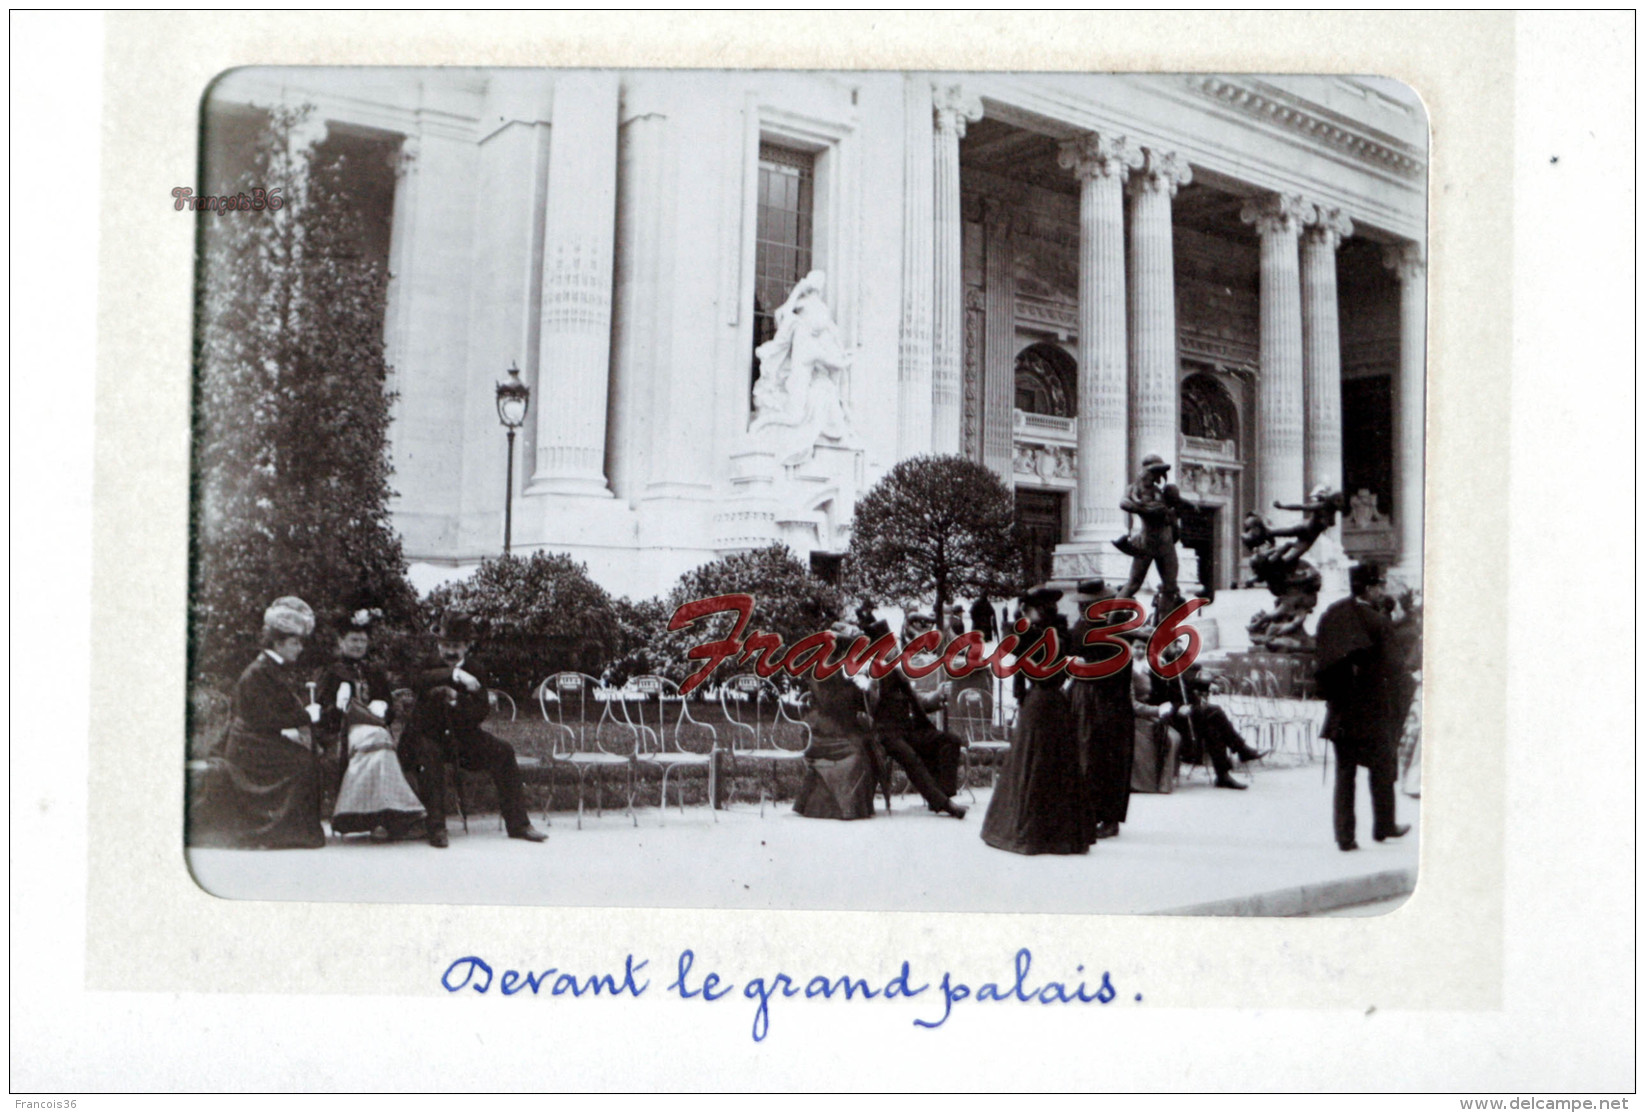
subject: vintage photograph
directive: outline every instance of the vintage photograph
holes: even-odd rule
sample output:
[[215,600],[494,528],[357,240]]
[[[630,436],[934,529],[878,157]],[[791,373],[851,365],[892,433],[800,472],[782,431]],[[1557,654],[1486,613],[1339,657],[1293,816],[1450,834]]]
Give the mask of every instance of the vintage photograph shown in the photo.
[[201,95],[199,177],[171,190],[173,210],[197,222],[186,800],[187,861],[198,885],[225,899],[650,907],[1239,915],[1374,915],[1397,909],[1417,884],[1420,808],[1428,115],[1411,89],[1375,76],[257,67],[225,72]]

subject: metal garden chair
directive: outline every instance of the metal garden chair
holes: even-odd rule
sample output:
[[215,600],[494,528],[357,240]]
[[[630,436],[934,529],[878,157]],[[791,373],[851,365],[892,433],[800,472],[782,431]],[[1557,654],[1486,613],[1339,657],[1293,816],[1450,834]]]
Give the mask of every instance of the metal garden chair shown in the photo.
[[[763,764],[774,796],[776,766],[787,763],[803,763],[811,738],[810,726],[790,715],[781,693],[772,682],[753,674],[742,674],[729,679],[721,688],[721,708],[732,730],[729,753],[734,767],[743,759]],[[762,780],[760,808],[762,818],[767,795],[767,782]]]
[[970,783],[970,769],[974,755],[990,754],[990,788],[995,783],[1000,762],[1010,747],[1009,734],[1004,727],[996,724],[984,690],[977,688],[964,688],[954,696],[949,729],[965,741],[961,751],[961,772],[962,782],[972,799],[976,797]]
[[603,815],[604,771],[620,768],[627,772],[626,812],[637,827],[638,823],[633,807],[635,766],[639,748],[640,730],[626,718],[626,713],[613,711],[616,693],[590,675],[568,671],[550,675],[535,689],[539,707],[555,738],[551,761],[575,771],[578,779],[578,830],[582,825],[585,781],[590,772],[595,776],[597,817]]
[[[718,821],[716,805],[718,755],[720,751],[718,732],[712,725],[701,723],[691,715],[690,702],[680,691],[678,684],[663,676],[647,675],[630,679],[625,690],[641,698],[621,700],[623,712],[639,733],[638,764],[659,766],[661,770],[660,811],[666,808],[666,796],[670,775],[677,770],[700,768],[706,770],[708,800],[714,821]],[[685,806],[683,784],[677,783],[682,814]]]

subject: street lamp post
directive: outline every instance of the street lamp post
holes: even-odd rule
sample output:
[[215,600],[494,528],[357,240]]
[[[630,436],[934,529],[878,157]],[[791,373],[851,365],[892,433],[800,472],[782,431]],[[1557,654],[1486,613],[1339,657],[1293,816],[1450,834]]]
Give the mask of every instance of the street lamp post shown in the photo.
[[496,403],[499,419],[507,431],[507,476],[505,498],[505,526],[504,543],[505,555],[511,551],[512,514],[512,491],[514,444],[516,431],[523,425],[529,407],[530,389],[519,378],[520,373],[517,367],[511,363],[508,382],[498,382],[496,386]]

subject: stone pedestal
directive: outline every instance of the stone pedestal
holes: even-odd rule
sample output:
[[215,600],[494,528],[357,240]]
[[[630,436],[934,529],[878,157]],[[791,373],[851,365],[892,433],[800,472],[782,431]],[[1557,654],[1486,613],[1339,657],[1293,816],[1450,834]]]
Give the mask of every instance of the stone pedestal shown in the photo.
[[850,526],[858,495],[866,488],[866,452],[853,444],[818,444],[807,459],[785,463],[790,457],[765,432],[749,434],[744,447],[732,455],[731,497],[714,516],[714,547],[720,551],[757,548],[781,540],[803,561],[814,551],[842,553],[849,547]]

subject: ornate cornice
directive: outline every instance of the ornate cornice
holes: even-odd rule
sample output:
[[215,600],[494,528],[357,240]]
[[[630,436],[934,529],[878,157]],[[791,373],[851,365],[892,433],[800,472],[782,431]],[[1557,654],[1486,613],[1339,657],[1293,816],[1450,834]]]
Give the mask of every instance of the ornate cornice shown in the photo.
[[954,131],[960,139],[964,137],[967,123],[981,119],[983,115],[983,107],[980,97],[965,90],[960,84],[933,85],[933,107],[937,129],[944,131]]
[[1352,235],[1354,230],[1352,222],[1342,210],[1334,207],[1315,206],[1316,219],[1303,235],[1310,242],[1326,244],[1332,251],[1340,246],[1341,242]]
[[1123,136],[1114,136],[1092,132],[1084,132],[1059,144],[1058,162],[1061,167],[1072,170],[1081,182],[1100,177],[1118,177],[1122,182],[1129,170],[1141,167],[1144,160],[1142,152]]
[[1179,186],[1189,184],[1192,180],[1192,171],[1187,161],[1175,152],[1166,152],[1151,148],[1142,148],[1143,162],[1140,172],[1131,176],[1128,187],[1133,193],[1150,192],[1163,192],[1168,196],[1174,196]]
[[1265,236],[1283,232],[1296,235],[1304,226],[1314,223],[1317,213],[1315,206],[1296,195],[1286,194],[1272,194],[1246,201],[1241,210],[1241,220],[1246,223],[1253,224],[1260,235]]
[[1425,273],[1425,253],[1420,245],[1409,242],[1389,245],[1384,248],[1383,262],[1385,266],[1394,272],[1402,284],[1414,280],[1420,280]]
[[1191,89],[1251,117],[1297,132],[1330,146],[1354,158],[1407,178],[1420,178],[1426,170],[1426,162],[1420,151],[1390,137],[1375,136],[1346,118],[1309,105],[1285,92],[1258,82],[1236,82],[1223,77],[1189,74],[1184,80]]
[[1217,368],[1254,374],[1258,371],[1260,360],[1259,351],[1256,345],[1224,337],[1214,336],[1186,324],[1179,327],[1178,336],[1180,358],[1200,361]]

